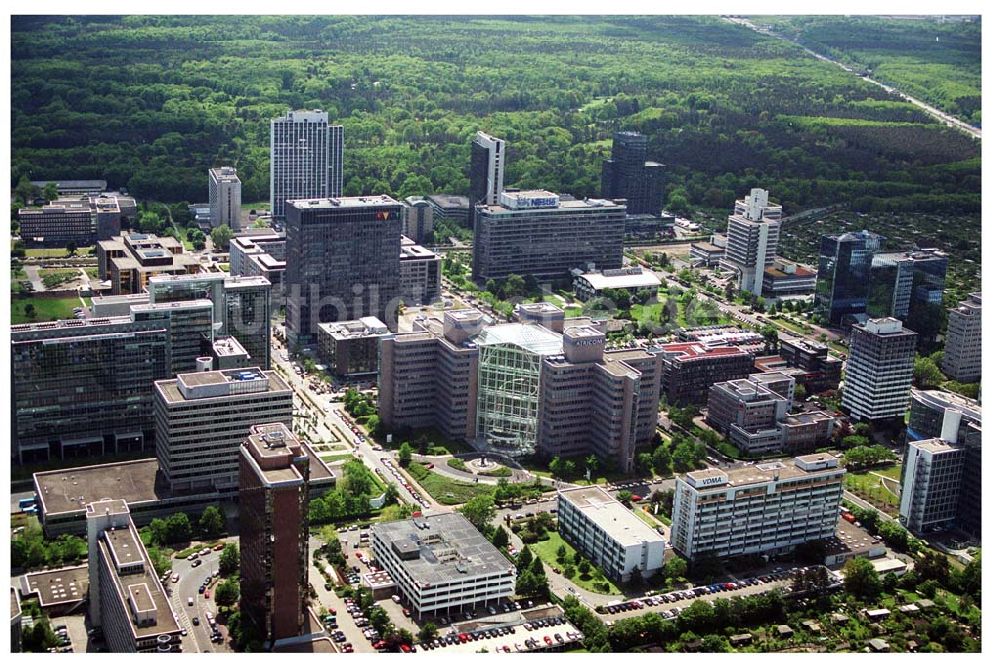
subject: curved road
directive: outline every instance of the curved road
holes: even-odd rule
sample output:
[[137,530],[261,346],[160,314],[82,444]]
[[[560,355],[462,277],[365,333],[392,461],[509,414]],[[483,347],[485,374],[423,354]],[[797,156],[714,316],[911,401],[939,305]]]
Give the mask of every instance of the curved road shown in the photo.
[[[214,585],[212,595],[208,600],[197,591],[206,577],[218,568],[221,549],[201,557],[202,563],[199,567],[192,567],[192,562],[185,559],[173,559],[172,564],[175,572],[181,576],[176,584],[169,584],[171,601],[178,615],[181,626],[187,629],[188,636],[183,638],[182,646],[186,652],[223,652],[223,644],[213,644],[209,637],[210,632],[205,617],[205,612],[210,611],[214,614],[217,610],[214,603]],[[196,615],[200,617],[199,626],[194,626],[191,620]],[[189,597],[194,599],[194,606],[188,606],[187,601]],[[231,538],[226,541],[235,541],[239,538]]]

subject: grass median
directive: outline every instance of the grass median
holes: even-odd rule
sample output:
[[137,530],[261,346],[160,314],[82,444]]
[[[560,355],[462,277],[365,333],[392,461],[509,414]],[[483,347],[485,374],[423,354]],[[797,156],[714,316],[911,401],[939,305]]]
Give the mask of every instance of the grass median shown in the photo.
[[410,475],[436,502],[446,505],[455,505],[465,503],[481,493],[487,492],[490,488],[476,484],[460,482],[453,480],[433,472],[419,463],[413,462],[407,469]]

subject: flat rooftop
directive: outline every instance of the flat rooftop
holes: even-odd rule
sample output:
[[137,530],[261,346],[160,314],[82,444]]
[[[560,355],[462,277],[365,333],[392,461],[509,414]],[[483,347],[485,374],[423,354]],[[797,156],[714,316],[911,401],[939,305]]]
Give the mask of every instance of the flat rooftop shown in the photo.
[[22,598],[31,593],[38,594],[40,604],[43,608],[55,605],[62,605],[81,601],[86,598],[89,588],[89,574],[88,565],[84,564],[80,566],[35,572],[23,575],[21,579],[21,588]]
[[222,397],[239,394],[291,391],[289,386],[276,371],[262,371],[258,368],[243,368],[245,369],[217,370],[180,374],[174,379],[162,380],[154,382],[154,391],[159,393],[170,404],[188,401]]
[[286,203],[290,207],[302,210],[352,208],[366,208],[392,205],[401,206],[399,202],[387,195],[373,195],[361,197],[319,198],[290,200]]
[[690,359],[696,359],[710,357],[737,356],[743,356],[749,354],[738,347],[730,346],[709,347],[705,344],[698,342],[676,342],[660,345],[661,349],[670,357],[674,357],[682,361]]
[[579,278],[586,281],[594,290],[617,289],[654,288],[661,286],[661,281],[653,272],[642,268],[637,270],[629,269],[616,269],[599,272],[580,274]]
[[[180,627],[173,617],[173,610],[157,577],[154,569],[139,541],[133,525],[130,520],[128,528],[104,532],[104,540],[97,542],[103,558],[110,556],[113,540],[120,539],[118,536],[124,533],[131,533],[135,542],[136,560],[144,564],[141,570],[121,574],[115,567],[111,568],[118,583],[118,601],[122,606],[125,618],[129,618],[131,631],[136,638],[154,637],[163,634],[180,633]],[[146,617],[151,621],[139,626],[135,621],[134,610],[149,612],[154,612]],[[118,547],[114,547],[117,558]]]
[[158,496],[155,490],[158,464],[155,458],[125,462],[35,473],[35,489],[41,501],[44,514],[49,515],[78,511],[85,511],[86,505],[113,496],[130,504],[156,500]]
[[447,210],[447,209],[466,210],[469,208],[469,201],[468,197],[459,195],[440,194],[427,196],[427,199],[439,208]]
[[453,512],[372,525],[372,539],[381,539],[395,553],[398,548],[410,553],[415,557],[406,560],[400,559],[399,563],[414,581],[427,585],[436,585],[462,578],[482,577],[494,574],[514,574],[514,566],[500,551],[484,538],[480,532],[461,513]]
[[356,320],[319,323],[316,328],[336,339],[360,338],[383,335],[389,333],[388,326],[376,317],[368,316]]
[[822,542],[825,553],[829,556],[844,554],[849,554],[866,556],[882,542],[876,542],[871,534],[867,530],[856,526],[839,516],[834,536],[825,538]]
[[814,474],[829,474],[833,472],[844,472],[836,458],[826,453],[807,454],[790,460],[774,460],[759,464],[724,470],[712,467],[705,469],[688,472],[686,476],[696,487],[710,489],[745,486],[812,476]]
[[560,492],[558,494],[573,505],[617,542],[625,546],[638,545],[649,542],[664,544],[664,538],[620,502],[598,486],[594,485]]
[[954,445],[938,438],[924,440],[911,442],[910,446],[927,452],[931,454],[937,454],[954,451],[958,451],[958,448]]

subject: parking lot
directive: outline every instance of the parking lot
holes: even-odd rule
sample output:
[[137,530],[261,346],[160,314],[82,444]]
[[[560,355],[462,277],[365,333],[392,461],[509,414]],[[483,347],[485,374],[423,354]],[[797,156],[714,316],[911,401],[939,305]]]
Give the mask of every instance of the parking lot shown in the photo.
[[421,642],[415,648],[417,652],[452,653],[475,653],[485,649],[489,652],[502,653],[514,653],[564,649],[577,644],[583,635],[563,617],[557,617],[465,633],[446,634],[431,642]]

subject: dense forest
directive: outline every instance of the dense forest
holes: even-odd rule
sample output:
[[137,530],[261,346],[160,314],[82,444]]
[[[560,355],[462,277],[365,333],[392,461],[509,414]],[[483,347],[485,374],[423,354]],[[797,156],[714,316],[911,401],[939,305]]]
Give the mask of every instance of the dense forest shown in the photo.
[[814,50],[862,71],[870,71],[875,79],[893,86],[977,126],[981,123],[981,22],[971,17],[942,17],[926,19],[853,16],[795,16],[791,17],[769,17],[764,20],[777,30]]
[[320,108],[345,127],[345,194],[385,192],[400,196],[438,192],[466,193],[470,140],[479,128],[508,140],[507,184],[584,195],[599,193],[600,161],[609,154],[612,131],[629,128],[651,135],[651,157],[671,167],[665,204],[682,213],[698,207],[722,209],[753,186],[767,187],[788,212],[843,201],[858,210],[980,211],[980,147],[978,142],[934,122],[915,107],[785,42],[712,17],[229,17],[14,17],[12,24],[12,186],[20,179],[103,178],[141,198],[170,202],[207,200],[207,168],[224,163],[238,166],[247,202],[267,199],[269,120],[292,108]]

